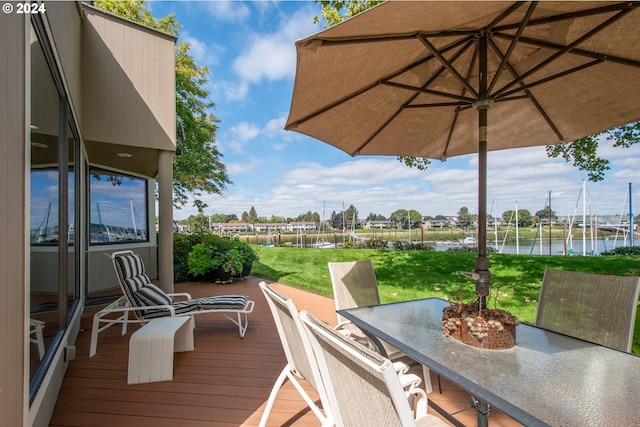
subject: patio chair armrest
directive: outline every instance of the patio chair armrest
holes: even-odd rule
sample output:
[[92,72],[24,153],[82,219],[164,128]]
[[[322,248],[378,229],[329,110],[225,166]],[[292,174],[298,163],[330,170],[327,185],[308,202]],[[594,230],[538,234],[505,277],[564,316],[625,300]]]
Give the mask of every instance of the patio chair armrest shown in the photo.
[[103,315],[109,313],[127,312],[136,311],[144,311],[152,309],[162,309],[169,310],[171,317],[175,317],[175,308],[170,305],[156,305],[152,306],[134,306],[136,307],[129,306],[107,307],[101,310],[100,310],[99,314]]
[[347,337],[351,336],[352,331],[345,329],[345,326],[348,325],[352,324],[351,321],[346,320],[348,321],[343,321],[337,324],[334,328],[336,331]]
[[187,300],[191,300],[192,298],[190,294],[185,292],[181,292],[183,293],[168,293],[167,296],[172,297],[170,298],[175,299],[175,297],[183,297]]
[[339,323],[333,328],[340,334],[351,339],[368,348],[386,357],[388,357],[386,350],[380,340],[375,336],[364,333],[358,326],[347,320]]
[[418,386],[422,381],[420,377],[414,374],[400,374],[399,377],[405,391],[405,395],[409,399],[413,398],[416,402],[414,415],[416,419],[427,415],[428,399],[426,392]]
[[402,374],[406,374],[409,370],[409,366],[403,362],[397,361],[396,361],[392,363],[395,370],[399,375]]

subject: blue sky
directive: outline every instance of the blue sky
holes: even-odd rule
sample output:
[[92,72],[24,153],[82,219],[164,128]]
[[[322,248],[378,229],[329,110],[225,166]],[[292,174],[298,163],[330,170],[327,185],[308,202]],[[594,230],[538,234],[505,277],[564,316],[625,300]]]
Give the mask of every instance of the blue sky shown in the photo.
[[[259,216],[295,217],[308,211],[329,214],[354,204],[361,218],[373,212],[387,217],[397,209],[414,209],[425,215],[455,215],[462,206],[477,214],[477,158],[473,155],[450,158],[446,162],[434,161],[426,172],[408,168],[392,157],[373,156],[352,157],[322,142],[297,133],[283,130],[289,108],[295,73],[295,40],[320,31],[322,26],[313,24],[313,17],[320,14],[320,6],[311,1],[152,1],[150,8],[157,18],[173,12],[181,26],[180,41],[191,43],[191,53],[199,66],[208,66],[211,72],[207,87],[216,106],[212,112],[221,120],[217,141],[233,184],[221,195],[205,195],[201,197],[208,206],[204,213],[242,214],[253,206]],[[585,173],[559,159],[548,159],[543,146],[489,153],[488,207],[494,206],[493,214],[516,208],[537,211],[543,209],[550,191],[553,210],[560,215],[582,215],[582,202],[579,198]],[[600,154],[611,161],[611,169],[602,183],[587,183],[587,205],[597,215],[628,213],[628,184],[633,183],[634,201],[640,193],[640,147],[614,149],[604,142]],[[189,203],[173,213],[176,219],[183,219],[198,212]]]

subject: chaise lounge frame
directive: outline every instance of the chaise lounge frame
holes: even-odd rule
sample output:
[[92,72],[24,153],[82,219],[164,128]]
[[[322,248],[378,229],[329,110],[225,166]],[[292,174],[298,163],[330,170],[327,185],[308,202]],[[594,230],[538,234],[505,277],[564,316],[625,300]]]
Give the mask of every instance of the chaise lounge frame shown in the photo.
[[[93,320],[89,358],[96,354],[99,333],[116,324],[122,324],[122,336],[127,333],[127,325],[131,323],[144,324],[155,318],[164,317],[191,316],[195,321],[194,314],[215,313],[221,314],[238,326],[240,338],[244,338],[248,325],[248,314],[252,313],[255,304],[244,295],[222,295],[203,298],[192,298],[189,293],[165,293],[156,286],[152,284],[145,272],[143,263],[139,256],[130,250],[114,252],[110,255],[123,295],[115,301],[96,313]],[[142,288],[151,291],[143,301],[136,297],[136,290]],[[153,301],[166,301],[166,303],[154,304]],[[115,319],[112,314],[119,314]],[[129,318],[132,312],[134,317]]]

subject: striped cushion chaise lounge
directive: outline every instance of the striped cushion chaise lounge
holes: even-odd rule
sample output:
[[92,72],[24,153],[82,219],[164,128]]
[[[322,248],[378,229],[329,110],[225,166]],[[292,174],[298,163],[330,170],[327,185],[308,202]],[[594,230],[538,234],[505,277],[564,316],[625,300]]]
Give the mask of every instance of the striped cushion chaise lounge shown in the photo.
[[[123,295],[117,300],[94,315],[90,349],[90,357],[96,354],[98,334],[114,324],[122,324],[122,335],[126,333],[127,323],[145,323],[154,318],[162,317],[187,316],[204,313],[222,313],[238,326],[240,337],[244,338],[248,324],[248,319],[247,315],[253,311],[254,303],[245,295],[221,295],[202,298],[193,298],[187,293],[176,293],[168,294],[151,282],[145,271],[144,265],[140,257],[130,251],[113,252],[110,257],[113,263]],[[111,313],[117,313],[121,316],[114,319]],[[134,314],[135,318],[129,319],[130,311]],[[236,316],[231,318],[231,312]]]

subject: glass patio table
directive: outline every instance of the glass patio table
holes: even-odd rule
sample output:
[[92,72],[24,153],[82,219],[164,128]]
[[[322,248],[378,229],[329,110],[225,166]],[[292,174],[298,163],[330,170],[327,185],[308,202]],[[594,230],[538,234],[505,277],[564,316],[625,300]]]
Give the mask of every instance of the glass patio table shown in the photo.
[[640,357],[521,323],[516,328],[516,347],[506,350],[483,350],[464,344],[442,334],[442,311],[450,303],[436,298],[419,300],[342,310],[338,313],[353,322],[369,335],[384,340],[478,399],[478,425],[488,425],[488,407],[493,407],[526,426],[625,426],[640,425],[640,406],[636,403],[640,392]]

